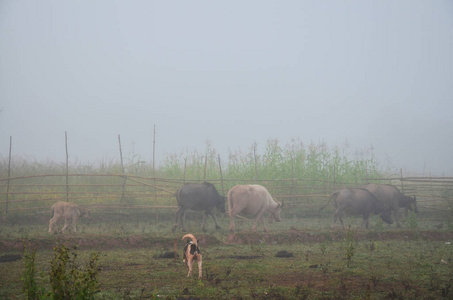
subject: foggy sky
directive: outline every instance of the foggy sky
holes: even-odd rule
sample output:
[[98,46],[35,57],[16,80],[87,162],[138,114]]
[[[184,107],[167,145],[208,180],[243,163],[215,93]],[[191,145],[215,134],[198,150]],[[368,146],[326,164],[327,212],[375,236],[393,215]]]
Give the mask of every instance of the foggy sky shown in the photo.
[[255,141],[262,152],[268,139],[278,139],[282,146],[296,138],[306,144],[324,142],[330,147],[349,143],[351,150],[373,147],[379,161],[390,159],[393,168],[426,175],[453,175],[453,1],[109,1],[48,1],[0,0],[0,158],[8,158],[9,136],[13,136],[13,154],[18,157],[65,162],[64,133],[68,132],[70,160],[93,162],[118,157],[117,134],[121,134],[123,153],[137,152],[146,160],[152,160],[153,125],[156,125],[156,160],[163,160],[166,154],[197,150],[203,152],[208,140],[221,155],[241,149],[246,152]]

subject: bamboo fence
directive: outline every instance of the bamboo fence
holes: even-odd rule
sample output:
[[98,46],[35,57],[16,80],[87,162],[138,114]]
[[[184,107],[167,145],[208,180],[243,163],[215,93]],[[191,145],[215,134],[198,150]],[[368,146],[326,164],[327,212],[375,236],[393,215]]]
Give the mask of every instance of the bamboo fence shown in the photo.
[[[113,211],[126,209],[143,211],[168,210],[176,210],[175,191],[186,182],[201,182],[193,180],[145,177],[122,173],[120,174],[47,174],[7,178],[0,179],[0,213],[4,214],[48,212],[51,205],[58,201],[71,201],[95,210]],[[221,194],[226,195],[228,190],[236,184],[260,184],[267,187],[271,194],[294,212],[299,211],[306,216],[315,215],[320,216],[318,209],[325,204],[333,192],[344,187],[361,187],[360,185],[343,183],[332,180],[317,180],[306,178],[292,178],[273,180],[243,179],[225,179],[221,177],[216,180],[210,180],[217,188]],[[416,195],[419,210],[434,219],[443,218],[446,212],[452,209],[453,197],[453,177],[394,177],[392,178],[365,178],[363,182],[389,183],[395,185],[404,193],[408,195]],[[332,214],[327,211],[322,214]]]
[[[94,209],[105,210],[115,210],[134,209],[145,210],[176,209],[175,192],[183,184],[187,182],[200,182],[200,180],[191,180],[186,178],[186,158],[184,166],[183,179],[173,179],[156,177],[155,168],[155,159],[156,129],[154,125],[152,177],[144,177],[126,173],[123,161],[123,155],[120,134],[118,140],[121,168],[121,174],[69,174],[69,163],[68,138],[66,131],[65,136],[66,163],[65,174],[46,174],[17,177],[11,177],[11,161],[12,137],[10,137],[8,168],[6,178],[0,178],[0,214],[7,215],[11,213],[35,213],[43,211],[48,212],[51,205],[58,201],[71,201]],[[237,184],[250,184],[254,183],[264,185],[276,199],[283,201],[290,210],[302,212],[305,216],[310,215],[320,216],[319,209],[329,198],[332,193],[341,188],[348,187],[360,187],[369,182],[394,184],[404,193],[408,195],[416,195],[419,210],[435,217],[453,214],[453,177],[403,177],[401,170],[399,177],[395,176],[388,178],[356,178],[356,184],[336,181],[335,167],[330,179],[323,180],[307,178],[295,178],[294,173],[294,159],[291,168],[291,178],[281,179],[258,179],[256,145],[252,149],[255,161],[255,177],[248,179],[227,179],[223,177],[219,154],[218,159],[219,173],[220,178],[210,180],[222,195],[226,195],[229,189]],[[204,179],[207,177],[207,155],[204,160]]]

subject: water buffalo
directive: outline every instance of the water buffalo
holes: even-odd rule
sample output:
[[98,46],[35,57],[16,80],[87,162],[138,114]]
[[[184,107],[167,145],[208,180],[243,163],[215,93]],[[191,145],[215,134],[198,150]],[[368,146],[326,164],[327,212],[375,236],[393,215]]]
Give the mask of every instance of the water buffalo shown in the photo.
[[334,225],[339,219],[344,229],[344,226],[342,218],[343,214],[350,215],[362,215],[362,227],[369,228],[369,214],[380,214],[381,219],[387,223],[392,224],[393,222],[388,207],[378,201],[376,197],[372,193],[365,189],[357,189],[345,188],[333,194],[330,198],[326,205],[320,209],[324,209],[330,202],[333,198],[335,207],[334,220]]
[[382,203],[389,206],[389,209],[394,212],[395,217],[396,221],[397,227],[401,227],[399,222],[398,215],[399,208],[403,207],[410,210],[414,210],[418,214],[418,209],[416,203],[416,198],[414,195],[413,197],[407,196],[401,193],[397,187],[393,185],[373,184],[368,184],[364,187],[376,196],[377,199]]
[[281,221],[280,213],[282,207],[282,203],[274,201],[274,200],[266,188],[259,185],[237,185],[228,191],[228,202],[230,221],[230,232],[234,232],[235,225],[234,218],[239,213],[249,214],[255,216],[255,220],[251,230],[256,231],[258,221],[261,220],[263,224],[264,231],[268,231],[265,224],[265,219],[262,214],[269,212],[274,219],[279,222]]
[[182,231],[186,231],[185,222],[185,213],[188,208],[195,211],[204,211],[202,227],[203,231],[206,231],[205,226],[207,216],[210,215],[213,219],[217,229],[221,229],[217,222],[214,212],[214,207],[218,208],[221,212],[225,213],[225,197],[220,195],[213,184],[206,182],[200,183],[185,183],[176,193],[176,197],[178,204],[178,208],[175,217],[175,222],[172,229],[173,233],[178,225],[178,219],[181,219]]
[[89,210],[81,208],[77,204],[68,202],[61,202],[54,203],[51,208],[53,216],[49,223],[49,233],[56,232],[56,223],[61,219],[65,219],[65,226],[61,229],[61,233],[63,233],[65,229],[69,226],[69,220],[72,220],[72,227],[75,234],[77,232],[76,227],[76,223],[79,218],[84,217],[89,217],[90,215]]

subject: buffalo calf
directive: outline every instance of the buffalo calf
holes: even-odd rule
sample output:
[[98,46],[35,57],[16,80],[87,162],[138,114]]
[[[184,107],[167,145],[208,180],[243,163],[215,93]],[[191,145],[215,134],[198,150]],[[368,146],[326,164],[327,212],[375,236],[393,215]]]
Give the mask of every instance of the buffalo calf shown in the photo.
[[68,202],[61,202],[54,203],[51,208],[53,216],[49,223],[49,233],[56,232],[56,224],[60,219],[64,219],[65,223],[64,227],[60,230],[62,234],[69,225],[69,221],[71,220],[74,233],[77,233],[76,224],[78,219],[82,217],[89,217],[90,215],[89,210],[81,208],[77,204]]

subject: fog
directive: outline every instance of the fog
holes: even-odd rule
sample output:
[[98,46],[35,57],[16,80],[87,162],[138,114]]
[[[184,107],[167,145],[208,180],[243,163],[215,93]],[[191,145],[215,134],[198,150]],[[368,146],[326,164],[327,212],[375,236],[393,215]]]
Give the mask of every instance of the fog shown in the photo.
[[282,147],[293,139],[305,144],[324,143],[331,147],[348,145],[350,153],[362,149],[372,149],[379,161],[390,164],[396,170],[403,169],[406,174],[453,175],[453,1],[130,1],[11,1],[0,1],[0,158],[7,159],[11,135],[13,156],[17,157],[65,162],[64,136],[67,131],[70,161],[96,162],[118,158],[118,134],[120,134],[124,153],[139,153],[144,160],[152,161],[154,125],[156,129],[156,159],[162,161],[168,154],[205,150],[210,143],[223,157],[236,150],[247,151],[254,142],[262,152],[268,139],[277,139]]

